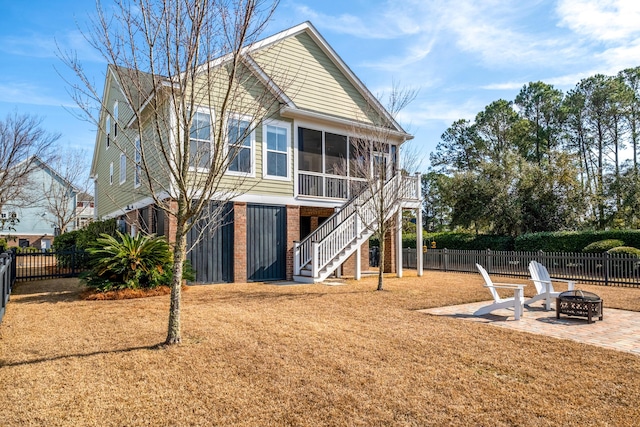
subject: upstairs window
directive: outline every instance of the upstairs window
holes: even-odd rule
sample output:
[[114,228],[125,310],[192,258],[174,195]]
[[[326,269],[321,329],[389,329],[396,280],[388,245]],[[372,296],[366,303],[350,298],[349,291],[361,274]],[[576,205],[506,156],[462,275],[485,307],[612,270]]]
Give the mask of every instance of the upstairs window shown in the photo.
[[113,162],[110,163],[109,174],[109,184],[112,185],[113,183],[113,177],[114,171]]
[[277,122],[273,121],[265,124],[263,128],[263,137],[265,141],[265,163],[264,168],[266,177],[289,178],[289,169],[290,126],[287,122]]
[[190,130],[190,156],[189,163],[190,167],[201,169],[209,168],[211,155],[211,114],[199,111],[193,114],[191,127]]
[[126,180],[126,155],[123,151],[120,154],[120,184],[124,183]]
[[134,187],[139,187],[141,183],[141,142],[138,138],[135,143],[135,156],[134,160],[135,164],[134,177]]
[[239,117],[233,117],[228,120],[227,127],[227,136],[229,163],[228,171],[244,174],[251,174],[253,171],[252,167],[253,135],[250,128],[250,121],[244,119]]
[[110,146],[111,140],[111,118],[108,114],[105,121],[106,146],[107,150]]
[[114,123],[113,135],[114,139],[117,138],[118,134],[118,128],[119,112],[118,103],[119,102],[115,101],[113,109]]

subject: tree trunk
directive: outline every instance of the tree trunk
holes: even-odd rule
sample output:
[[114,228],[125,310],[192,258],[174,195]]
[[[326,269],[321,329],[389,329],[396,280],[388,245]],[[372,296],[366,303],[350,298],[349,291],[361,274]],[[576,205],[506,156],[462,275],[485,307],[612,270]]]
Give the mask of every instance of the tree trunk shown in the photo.
[[167,337],[165,343],[167,345],[181,344],[181,325],[180,316],[183,264],[186,254],[186,242],[185,225],[183,220],[180,217],[177,222],[176,239],[173,256],[173,272],[171,288],[171,294]]
[[383,290],[383,278],[385,263],[385,233],[385,227],[381,227],[379,235],[380,235],[379,243],[380,247],[379,256],[379,267],[378,280],[377,291]]

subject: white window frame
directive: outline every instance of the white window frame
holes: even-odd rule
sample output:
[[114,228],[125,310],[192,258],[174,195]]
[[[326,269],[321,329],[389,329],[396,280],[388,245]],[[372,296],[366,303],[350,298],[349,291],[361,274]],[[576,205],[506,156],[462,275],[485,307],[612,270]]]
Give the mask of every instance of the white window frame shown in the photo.
[[114,141],[117,139],[118,133],[119,108],[118,102],[117,99],[114,103],[113,111],[114,121],[114,130],[113,135]]
[[110,163],[109,176],[109,185],[112,185],[113,183],[113,179],[114,169],[113,162]]
[[[215,119],[213,109],[201,106],[195,106],[193,114],[197,113],[201,113],[209,115],[210,119],[210,126],[209,145],[210,149],[209,160],[211,162],[214,155],[213,141],[215,128],[214,129]],[[210,168],[206,167],[189,166],[190,171],[204,172],[208,172]],[[190,135],[191,130],[189,127],[189,150],[191,150],[191,141],[192,139]],[[205,140],[195,139],[194,140],[199,141],[203,141]]]
[[126,182],[126,155],[125,151],[120,153],[120,157],[119,168],[120,166],[119,175],[119,179],[120,177],[119,184],[121,185]]
[[105,120],[105,142],[106,150],[108,150],[110,146],[111,140],[110,142],[111,136],[111,117],[110,117],[108,112],[107,112]]
[[[255,129],[252,129],[249,135],[249,139],[250,143],[248,147],[243,145],[242,148],[250,150],[250,168],[249,172],[235,171],[231,171],[227,166],[226,174],[245,177],[255,177],[256,166],[255,161]],[[234,114],[230,114],[225,122],[226,129],[225,156],[228,155],[229,151],[228,128],[230,119],[244,121],[248,123],[251,128],[252,118],[246,115]]]
[[134,167],[134,188],[140,187],[141,183],[141,141],[139,137],[135,142]]
[[[292,127],[290,122],[272,119],[263,121],[262,132],[263,160],[262,164],[263,170],[263,178],[272,180],[291,181],[292,177],[291,168],[292,144]],[[284,152],[273,150],[269,150],[267,144],[267,126],[272,126],[286,129],[287,133],[286,152]],[[269,151],[287,155],[286,156],[286,176],[268,175],[268,153]]]

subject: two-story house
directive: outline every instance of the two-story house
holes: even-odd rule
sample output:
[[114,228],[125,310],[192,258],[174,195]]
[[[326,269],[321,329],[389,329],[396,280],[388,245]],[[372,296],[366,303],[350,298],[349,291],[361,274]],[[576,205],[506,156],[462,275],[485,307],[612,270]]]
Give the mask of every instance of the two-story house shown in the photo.
[[67,232],[79,228],[93,215],[92,207],[88,212],[83,205],[92,206],[93,198],[90,194],[83,193],[50,165],[38,157],[31,159],[35,165],[25,181],[21,183],[22,189],[20,198],[15,200],[9,200],[4,203],[0,217],[5,224],[5,229],[0,231],[0,236],[7,239],[9,246],[34,247],[41,249],[49,249],[53,243],[54,237],[60,233],[63,226]]
[[[227,180],[242,179],[247,189],[228,203],[224,224],[208,234],[194,228],[188,237],[189,258],[196,272],[198,282],[234,282],[291,279],[308,282],[320,281],[336,271],[359,277],[363,265],[368,266],[368,240],[372,230],[358,225],[358,212],[368,201],[358,191],[364,179],[350,166],[358,162],[353,135],[359,129],[375,129],[382,121],[388,140],[384,149],[370,157],[374,161],[383,161],[389,170],[385,187],[403,195],[396,208],[399,218],[402,208],[414,208],[419,216],[420,178],[400,173],[400,146],[411,138],[369,91],[312,25],[307,22],[257,42],[244,51],[245,65],[261,85],[276,98],[277,111],[269,115],[244,139],[236,161],[229,167]],[[174,223],[157,207],[141,185],[139,151],[146,141],[138,137],[122,138],[132,127],[149,125],[133,122],[132,109],[144,110],[148,104],[129,105],[124,94],[126,83],[111,65],[106,76],[100,129],[97,134],[91,172],[95,185],[97,218],[120,218],[130,232],[142,231],[170,236]],[[208,144],[214,133],[211,108],[207,107],[198,113],[199,131],[192,132],[192,144]],[[400,226],[389,237],[387,271],[401,270]],[[242,117],[233,117],[233,125],[242,128]]]

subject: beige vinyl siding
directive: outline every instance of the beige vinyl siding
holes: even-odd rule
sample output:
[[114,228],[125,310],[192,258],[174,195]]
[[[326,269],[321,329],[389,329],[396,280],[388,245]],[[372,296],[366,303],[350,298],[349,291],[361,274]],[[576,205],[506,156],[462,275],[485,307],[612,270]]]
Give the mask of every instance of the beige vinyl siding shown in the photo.
[[[249,117],[254,128],[254,141],[252,157],[254,171],[253,176],[241,176],[234,174],[226,174],[221,181],[223,188],[230,189],[235,189],[239,187],[241,192],[248,194],[259,194],[277,196],[293,196],[293,125],[290,119],[281,118],[278,114],[279,102],[257,78],[245,66],[240,66],[239,73],[239,84],[233,88],[233,93],[230,98],[226,116],[222,118],[220,113],[223,96],[225,90],[228,73],[225,67],[216,68],[211,92],[206,90],[206,79],[203,79],[202,83],[196,90],[196,98],[200,107],[206,107],[211,105],[215,123],[215,133],[224,121],[232,114]],[[289,164],[291,180],[287,181],[268,179],[263,179],[263,142],[262,121],[264,117],[285,121],[290,124],[290,139]]]
[[[112,133],[110,148],[106,148],[106,134],[101,130],[96,170],[98,174],[97,205],[97,216],[101,218],[119,211],[123,212],[126,207],[150,195],[143,171],[141,186],[135,189],[135,143],[141,133],[137,123],[130,127],[126,127],[132,120],[134,114],[131,108],[127,103],[119,89],[119,85],[111,77],[110,86],[107,96],[106,106],[111,111],[116,100],[118,101],[119,118],[118,123],[119,127],[118,136],[114,138]],[[151,115],[142,128],[142,136],[141,140],[151,170],[156,171],[152,176],[162,180],[159,190],[167,189],[168,175],[162,171],[161,163],[151,141],[156,138],[155,131],[150,122]],[[124,183],[120,184],[120,155],[123,151],[126,155],[126,179]],[[110,166],[113,162],[113,184],[109,185]],[[112,129],[114,121],[112,118]]]
[[369,123],[380,122],[372,109],[358,90],[307,33],[303,32],[293,37],[288,38],[253,54],[254,59],[262,67],[293,101],[298,108],[353,120]]

